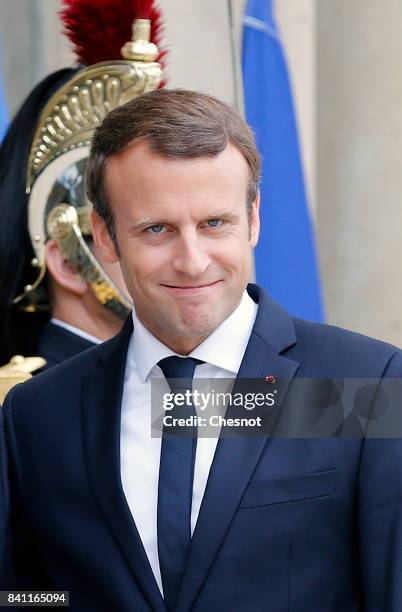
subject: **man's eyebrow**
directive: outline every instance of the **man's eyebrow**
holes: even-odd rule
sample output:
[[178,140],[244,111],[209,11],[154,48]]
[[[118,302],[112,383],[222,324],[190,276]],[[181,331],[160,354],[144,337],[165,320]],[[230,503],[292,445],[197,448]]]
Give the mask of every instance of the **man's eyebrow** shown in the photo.
[[167,223],[167,221],[161,219],[148,217],[144,217],[142,218],[141,218],[130,226],[130,230],[135,230],[140,229],[144,227],[155,225],[163,225]]
[[220,209],[222,210],[217,210],[213,211],[210,213],[204,218],[209,219],[218,219],[231,220],[235,221],[239,220],[239,215],[238,213],[231,210],[225,209]]

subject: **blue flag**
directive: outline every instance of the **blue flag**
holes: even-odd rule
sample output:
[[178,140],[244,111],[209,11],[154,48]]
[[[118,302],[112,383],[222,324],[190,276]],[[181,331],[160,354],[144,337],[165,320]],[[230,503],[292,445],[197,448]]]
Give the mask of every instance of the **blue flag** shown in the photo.
[[309,213],[304,183],[291,90],[286,63],[272,9],[272,0],[248,0],[244,21],[243,50],[242,60],[246,118],[255,133],[258,147],[262,157],[261,210],[261,236],[255,252],[256,279],[258,283],[267,288],[271,295],[294,315],[317,321],[323,320],[323,311],[313,229]]
[[[4,136],[8,125],[8,117],[6,109],[6,105],[3,90],[3,84],[0,72],[0,144]],[[0,43],[0,60],[2,60],[1,47]],[[0,66],[3,64],[0,62]],[[1,39],[0,42],[1,44]]]

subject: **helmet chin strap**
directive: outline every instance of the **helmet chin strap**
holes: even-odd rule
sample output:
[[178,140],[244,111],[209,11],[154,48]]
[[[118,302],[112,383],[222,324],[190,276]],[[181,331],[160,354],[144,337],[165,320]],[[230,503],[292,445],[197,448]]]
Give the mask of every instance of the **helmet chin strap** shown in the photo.
[[104,306],[109,309],[122,319],[127,317],[132,308],[132,303],[118,288],[99,263],[84,240],[81,230],[77,210],[74,206],[62,203],[55,207],[48,216],[47,227],[49,237],[54,239],[63,253],[71,264],[77,271],[89,284],[97,300]]

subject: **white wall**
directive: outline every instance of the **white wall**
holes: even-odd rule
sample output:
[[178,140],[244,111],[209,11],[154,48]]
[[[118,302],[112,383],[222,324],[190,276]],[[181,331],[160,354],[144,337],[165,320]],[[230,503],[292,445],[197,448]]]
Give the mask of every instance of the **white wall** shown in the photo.
[[317,184],[319,233],[328,315],[331,321],[402,345],[402,63],[402,3],[398,0],[319,0],[317,6]]

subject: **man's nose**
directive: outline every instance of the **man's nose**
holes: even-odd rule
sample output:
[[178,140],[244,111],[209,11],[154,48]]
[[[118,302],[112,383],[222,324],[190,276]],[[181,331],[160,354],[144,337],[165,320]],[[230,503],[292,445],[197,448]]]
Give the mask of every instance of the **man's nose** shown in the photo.
[[196,278],[201,276],[207,269],[211,262],[205,242],[196,232],[188,232],[180,237],[179,236],[175,246],[176,247],[173,259],[173,268],[175,272]]

